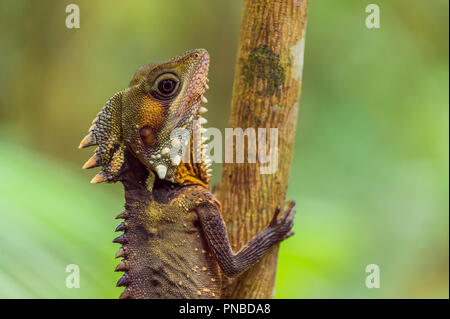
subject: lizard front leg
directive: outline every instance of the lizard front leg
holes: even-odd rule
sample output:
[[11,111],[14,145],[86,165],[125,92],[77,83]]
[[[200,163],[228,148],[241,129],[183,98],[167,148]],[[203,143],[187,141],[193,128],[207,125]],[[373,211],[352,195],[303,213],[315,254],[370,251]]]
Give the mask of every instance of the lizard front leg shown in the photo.
[[296,209],[294,201],[291,201],[287,209],[279,221],[278,218],[281,209],[278,207],[271,222],[268,227],[256,235],[238,252],[235,254],[230,245],[226,230],[226,227],[218,206],[211,203],[199,206],[196,210],[207,241],[220,267],[226,276],[231,277],[238,275],[246,270],[256,263],[274,244],[278,243],[294,234],[291,230]]

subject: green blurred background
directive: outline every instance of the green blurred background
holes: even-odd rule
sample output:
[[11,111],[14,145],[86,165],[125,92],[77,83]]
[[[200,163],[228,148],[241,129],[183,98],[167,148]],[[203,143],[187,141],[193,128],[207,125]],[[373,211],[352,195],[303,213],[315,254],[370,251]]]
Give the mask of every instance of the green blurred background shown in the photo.
[[[288,198],[296,200],[298,207],[295,227],[296,235],[281,245],[276,291],[277,298],[449,298],[449,224],[448,27],[448,0],[412,0],[359,1],[311,0],[309,6],[302,96]],[[181,0],[163,1],[73,1],[81,7],[81,29],[67,29],[65,8],[71,1],[0,0],[0,178],[0,298],[116,298],[122,289],[114,286],[121,274],[112,272],[117,262],[113,257],[118,248],[112,241],[118,221],[113,218],[121,211],[124,200],[121,185],[92,185],[88,183],[94,172],[80,169],[92,152],[77,148],[91,121],[108,98],[125,87],[138,66],[153,61],[163,61],[188,49],[203,47],[210,51],[211,61],[208,120],[211,126],[223,128],[227,125],[242,5],[242,1]],[[365,28],[365,6],[375,2],[381,7],[381,29]],[[365,266],[374,263],[381,268],[381,288],[372,290],[365,287]],[[81,289],[65,288],[67,264],[79,264],[81,272]],[[220,165],[214,165],[214,182],[220,179]]]

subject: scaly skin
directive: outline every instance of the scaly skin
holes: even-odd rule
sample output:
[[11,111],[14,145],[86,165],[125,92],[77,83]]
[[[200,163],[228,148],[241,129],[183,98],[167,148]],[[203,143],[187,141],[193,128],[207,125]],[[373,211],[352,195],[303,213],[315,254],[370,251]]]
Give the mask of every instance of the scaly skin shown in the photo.
[[[126,202],[125,211],[117,217],[125,219],[115,230],[125,232],[113,241],[122,245],[115,257],[123,258],[115,270],[126,272],[116,285],[126,287],[120,298],[220,298],[221,275],[236,276],[255,264],[273,245],[292,235],[291,230],[296,206],[292,201],[285,213],[278,219],[279,209],[275,212],[272,222],[236,254],[231,248],[220,210],[220,204],[209,190],[210,162],[206,155],[201,136],[203,131],[201,124],[205,122],[200,115],[207,110],[199,104],[207,100],[202,96],[207,88],[207,75],[209,64],[209,56],[206,50],[199,49],[188,52],[165,63],[145,65],[138,70],[127,88],[112,97],[94,120],[88,134],[80,144],[80,148],[98,145],[94,155],[85,164],[82,168],[102,167],[101,171],[93,178],[92,183],[121,181],[124,185]],[[190,139],[177,134],[173,135],[174,129],[189,133]]]

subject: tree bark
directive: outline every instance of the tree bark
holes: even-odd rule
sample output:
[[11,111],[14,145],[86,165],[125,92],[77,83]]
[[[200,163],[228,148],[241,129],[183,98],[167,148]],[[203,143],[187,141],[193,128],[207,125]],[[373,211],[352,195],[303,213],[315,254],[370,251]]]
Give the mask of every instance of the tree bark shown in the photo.
[[[297,121],[298,103],[300,93],[306,18],[307,0],[244,0],[244,6],[234,83],[229,127],[246,129],[247,128],[267,128],[267,147],[273,147],[268,142],[270,128],[278,128],[278,154],[276,172],[272,174],[261,174],[260,167],[266,167],[259,160],[255,163],[224,164],[221,184],[217,186],[216,195],[222,204],[222,209],[232,247],[236,252],[256,234],[267,226],[273,216],[277,205],[284,206]],[[272,248],[262,260],[238,278],[232,279],[223,277],[223,298],[273,298],[278,252],[278,246]],[[245,144],[245,155],[248,151],[248,143]]]

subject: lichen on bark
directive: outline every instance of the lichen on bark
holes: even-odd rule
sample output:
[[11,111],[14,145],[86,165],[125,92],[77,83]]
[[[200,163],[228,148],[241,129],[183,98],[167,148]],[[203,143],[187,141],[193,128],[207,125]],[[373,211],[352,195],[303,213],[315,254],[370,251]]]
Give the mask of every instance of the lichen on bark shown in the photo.
[[247,61],[241,71],[246,83],[251,84],[257,80],[262,80],[264,84],[264,89],[256,91],[260,95],[272,96],[276,92],[280,92],[281,86],[283,85],[285,78],[285,70],[281,64],[279,54],[273,52],[267,45],[262,45],[253,50],[249,55]]

